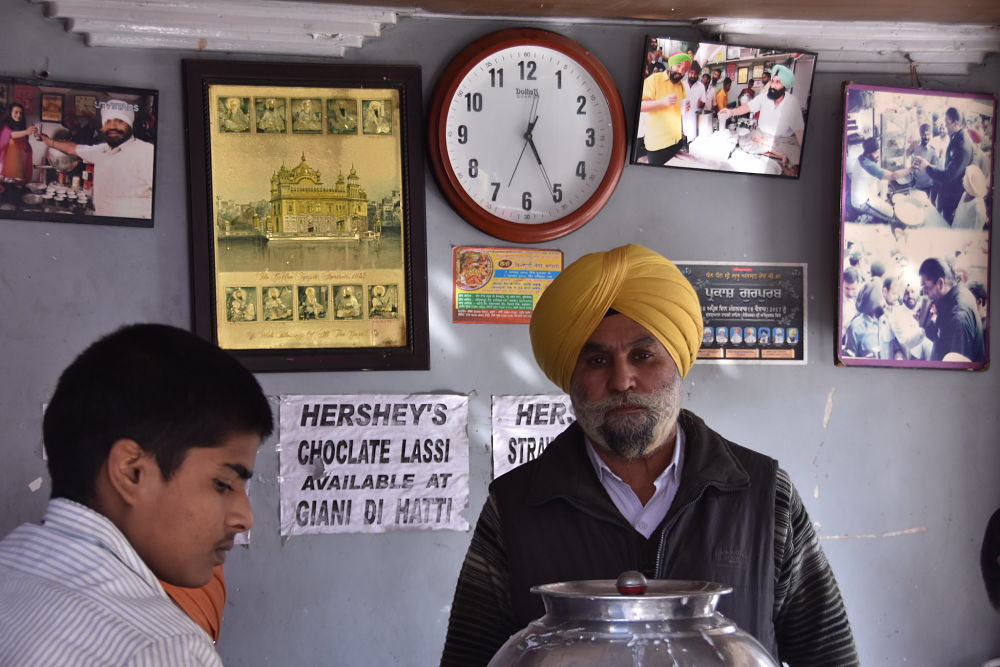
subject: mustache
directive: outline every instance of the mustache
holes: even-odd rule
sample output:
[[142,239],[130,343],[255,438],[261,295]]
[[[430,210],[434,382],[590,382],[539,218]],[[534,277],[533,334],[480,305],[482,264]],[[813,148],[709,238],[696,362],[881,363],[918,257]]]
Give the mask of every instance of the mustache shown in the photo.
[[639,407],[658,414],[660,411],[660,402],[652,395],[636,392],[622,392],[596,401],[590,405],[590,408],[604,413],[612,410],[627,407]]

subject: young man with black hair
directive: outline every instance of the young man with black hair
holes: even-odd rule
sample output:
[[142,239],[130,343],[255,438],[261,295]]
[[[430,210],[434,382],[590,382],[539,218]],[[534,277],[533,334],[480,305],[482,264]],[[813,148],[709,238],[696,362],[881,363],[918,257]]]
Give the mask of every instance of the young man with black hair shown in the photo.
[[977,310],[975,297],[956,277],[952,267],[944,258],[930,257],[921,262],[919,274],[924,293],[934,304],[937,313],[935,319],[925,325],[926,337],[933,342],[931,361],[985,362],[985,346],[982,323]]
[[274,428],[269,405],[253,375],[222,350],[188,332],[163,325],[144,324],[125,327],[92,344],[62,374],[45,414],[43,428],[53,493],[41,524],[23,524],[0,542],[0,665],[222,665],[209,637],[172,602],[156,579],[192,589],[206,584],[234,544],[235,535],[252,527],[253,516],[246,493],[258,445]]

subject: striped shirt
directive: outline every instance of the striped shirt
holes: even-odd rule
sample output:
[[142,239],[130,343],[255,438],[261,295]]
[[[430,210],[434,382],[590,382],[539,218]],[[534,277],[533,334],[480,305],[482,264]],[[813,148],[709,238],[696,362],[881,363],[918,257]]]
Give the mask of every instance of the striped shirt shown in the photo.
[[106,517],[86,507],[63,498],[51,499],[42,524],[23,524],[0,542],[0,667],[32,665],[58,665],[62,667],[123,665],[136,666],[221,666],[221,661],[208,636],[169,599],[156,578],[115,525]]

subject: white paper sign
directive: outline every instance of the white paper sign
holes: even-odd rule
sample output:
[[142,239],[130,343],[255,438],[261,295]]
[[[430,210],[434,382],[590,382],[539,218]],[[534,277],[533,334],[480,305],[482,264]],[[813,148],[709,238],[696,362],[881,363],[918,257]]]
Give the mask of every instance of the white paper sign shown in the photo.
[[516,467],[539,456],[550,442],[571,424],[575,419],[569,396],[564,394],[549,395],[492,395],[492,434],[494,479]]
[[391,530],[468,530],[468,524],[461,514],[468,502],[469,469],[468,454],[468,397],[463,395],[421,394],[413,395],[287,395],[280,398],[280,455],[281,535],[340,533],[379,533]]

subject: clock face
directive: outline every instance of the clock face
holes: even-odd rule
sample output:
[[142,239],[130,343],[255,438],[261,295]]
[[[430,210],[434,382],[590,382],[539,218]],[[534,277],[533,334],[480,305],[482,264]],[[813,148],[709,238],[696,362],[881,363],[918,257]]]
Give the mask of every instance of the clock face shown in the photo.
[[[577,229],[599,211],[616,185],[624,159],[624,125],[620,99],[609,78],[600,63],[572,41],[544,31],[506,31],[518,35],[541,33],[542,39],[514,39],[514,45],[488,46],[456,73],[442,96],[436,99],[438,122],[436,141],[432,140],[432,156],[446,194],[459,212],[475,225],[498,237],[514,241],[531,242],[551,239]],[[567,42],[580,52],[567,52]]]

